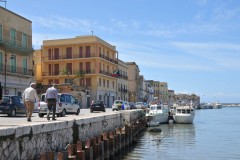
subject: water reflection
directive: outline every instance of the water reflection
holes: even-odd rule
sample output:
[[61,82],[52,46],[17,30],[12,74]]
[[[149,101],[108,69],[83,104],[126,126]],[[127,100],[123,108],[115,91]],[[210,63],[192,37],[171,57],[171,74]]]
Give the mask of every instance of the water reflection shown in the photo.
[[157,159],[166,160],[200,160],[204,159],[219,160],[224,160],[228,159],[235,160],[240,160],[240,154],[239,150],[240,146],[239,136],[240,130],[240,124],[239,117],[240,111],[239,107],[232,107],[228,108],[207,110],[200,110],[196,111],[195,119],[193,124],[174,124],[170,127],[168,124],[159,126],[162,130],[162,132],[143,132],[139,138],[137,144],[130,148],[129,152],[125,152],[125,154],[121,154],[120,160],[153,160]]
[[173,125],[163,124],[158,127],[162,129],[162,132],[151,132],[147,131],[143,133],[143,135],[139,137],[138,142],[138,143],[131,148],[130,147],[130,152],[126,153],[125,154],[118,157],[115,159],[132,160],[144,160],[151,159],[154,157],[160,159],[165,159],[169,158],[174,159],[180,159],[178,155],[179,154],[178,152],[179,148],[187,147],[194,148],[195,140],[195,129],[194,124],[175,124]]

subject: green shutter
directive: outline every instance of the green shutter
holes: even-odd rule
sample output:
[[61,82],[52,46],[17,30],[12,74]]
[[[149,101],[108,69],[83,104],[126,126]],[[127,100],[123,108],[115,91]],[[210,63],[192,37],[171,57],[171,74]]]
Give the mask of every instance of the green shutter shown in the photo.
[[13,59],[11,59],[11,71],[12,73],[16,73],[16,57]]
[[2,25],[0,23],[0,41],[2,41],[2,36],[3,32],[2,29]]
[[12,28],[11,27],[10,34],[10,40],[12,44],[16,44],[16,30]]
[[23,74],[27,74],[27,58],[23,58],[22,64],[23,68]]
[[23,33],[22,34],[22,46],[23,48],[27,48],[27,35]]

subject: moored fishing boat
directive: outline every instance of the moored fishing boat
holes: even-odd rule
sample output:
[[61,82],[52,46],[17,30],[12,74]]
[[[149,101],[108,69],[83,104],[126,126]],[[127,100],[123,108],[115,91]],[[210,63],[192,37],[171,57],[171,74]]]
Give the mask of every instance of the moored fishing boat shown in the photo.
[[162,123],[168,123],[169,111],[168,107],[160,104],[152,104],[146,112],[146,116],[148,124],[148,126],[156,126]]
[[189,124],[193,123],[195,115],[195,109],[191,106],[185,105],[187,106],[177,106],[174,113],[173,117],[175,122],[178,123],[182,123],[186,124],[190,123]]

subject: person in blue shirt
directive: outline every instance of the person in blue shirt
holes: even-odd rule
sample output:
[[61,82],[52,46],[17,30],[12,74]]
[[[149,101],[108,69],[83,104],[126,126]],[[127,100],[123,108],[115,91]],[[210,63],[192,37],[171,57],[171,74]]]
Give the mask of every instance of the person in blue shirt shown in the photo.
[[50,120],[50,117],[49,117],[52,110],[52,120],[56,120],[55,117],[56,109],[56,105],[58,98],[58,91],[55,86],[57,85],[55,84],[53,84],[52,87],[49,87],[46,92],[45,99],[46,102],[48,106],[47,120]]

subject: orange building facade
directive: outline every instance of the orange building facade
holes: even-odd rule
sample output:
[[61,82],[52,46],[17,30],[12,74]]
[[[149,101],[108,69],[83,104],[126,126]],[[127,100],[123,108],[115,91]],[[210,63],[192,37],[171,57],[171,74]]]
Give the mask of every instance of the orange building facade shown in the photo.
[[69,84],[74,92],[81,97],[82,105],[83,108],[88,108],[92,100],[103,100],[107,107],[111,107],[111,106],[117,95],[117,77],[112,76],[113,72],[118,68],[118,54],[115,47],[101,39],[96,36],[80,36],[75,38],[52,40],[47,40],[43,41],[41,52],[41,69],[37,69],[35,72],[42,75],[37,77],[43,85],[47,85],[55,83],[60,85],[65,84]]

